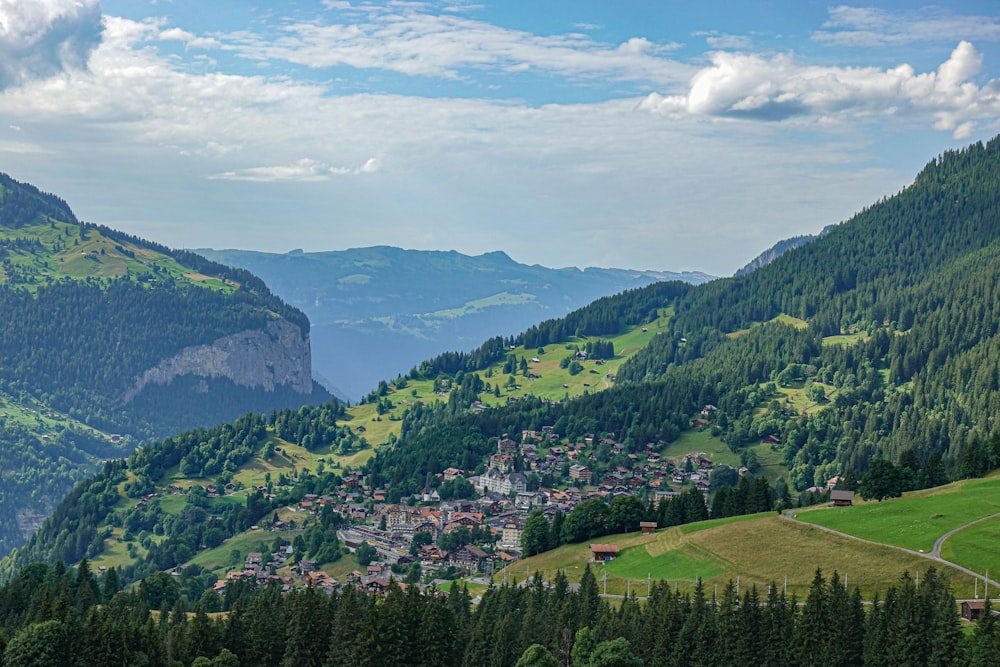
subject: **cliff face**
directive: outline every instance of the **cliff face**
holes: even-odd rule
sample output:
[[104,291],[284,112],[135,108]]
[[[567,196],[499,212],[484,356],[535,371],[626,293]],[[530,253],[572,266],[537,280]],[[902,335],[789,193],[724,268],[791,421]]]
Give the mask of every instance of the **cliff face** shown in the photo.
[[166,385],[178,377],[189,375],[205,378],[225,378],[240,386],[272,391],[279,386],[289,387],[299,394],[309,395],[313,389],[311,374],[311,352],[308,336],[303,336],[299,327],[284,319],[270,321],[265,329],[247,330],[218,339],[210,345],[201,345],[184,348],[176,355],[143,372],[121,398],[125,405],[150,385]]

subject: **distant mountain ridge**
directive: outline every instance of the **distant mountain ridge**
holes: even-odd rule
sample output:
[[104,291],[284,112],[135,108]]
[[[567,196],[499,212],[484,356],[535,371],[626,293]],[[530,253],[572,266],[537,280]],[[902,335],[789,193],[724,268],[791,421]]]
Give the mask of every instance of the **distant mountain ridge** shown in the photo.
[[801,235],[782,240],[778,242],[749,262],[743,267],[735,272],[734,276],[739,276],[753,271],[767,265],[785,253],[789,251],[805,245],[825,236],[836,226],[834,225],[828,225],[821,230],[818,234],[810,235]]
[[698,285],[714,278],[706,273],[570,267],[559,269],[518,263],[500,250],[472,257],[455,251],[420,251],[384,246],[324,252],[293,251],[282,254],[251,251],[199,249],[194,251],[213,261],[245,269],[261,277],[276,294],[308,315],[312,323],[313,360],[316,372],[331,389],[339,389],[341,396],[357,400],[382,380],[445,351],[470,350],[489,337],[515,334],[542,320],[559,317],[598,298],[656,282],[678,280]]

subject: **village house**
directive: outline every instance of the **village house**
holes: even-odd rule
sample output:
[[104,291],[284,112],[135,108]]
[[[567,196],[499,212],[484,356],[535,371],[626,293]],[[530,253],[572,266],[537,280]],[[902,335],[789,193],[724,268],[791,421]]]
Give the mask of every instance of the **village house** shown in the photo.
[[619,550],[618,544],[591,544],[590,547],[594,562],[603,562],[612,560],[617,557]]
[[854,491],[840,490],[832,490],[830,493],[830,498],[835,507],[852,506],[855,493]]
[[585,484],[589,484],[592,479],[592,470],[587,466],[576,464],[570,466],[569,477],[574,480],[578,480]]
[[448,558],[450,564],[472,573],[477,572],[481,562],[488,558],[488,554],[480,548],[474,545],[465,545],[454,550],[450,553]]

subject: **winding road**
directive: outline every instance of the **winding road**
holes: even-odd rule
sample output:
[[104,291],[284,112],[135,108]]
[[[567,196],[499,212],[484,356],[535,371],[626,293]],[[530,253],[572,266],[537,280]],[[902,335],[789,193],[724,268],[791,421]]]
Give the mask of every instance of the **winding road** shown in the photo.
[[977,578],[983,579],[990,585],[1000,588],[1000,582],[985,577],[981,574],[950,561],[941,558],[941,548],[945,540],[964,529],[980,522],[999,517],[1000,513],[990,515],[968,522],[953,529],[944,534],[937,539],[932,550],[927,553],[899,546],[866,539],[819,525],[801,521],[796,518],[796,510],[792,509],[785,512],[783,517],[788,520],[836,535],[858,541],[894,549],[910,554],[935,561],[956,569]]

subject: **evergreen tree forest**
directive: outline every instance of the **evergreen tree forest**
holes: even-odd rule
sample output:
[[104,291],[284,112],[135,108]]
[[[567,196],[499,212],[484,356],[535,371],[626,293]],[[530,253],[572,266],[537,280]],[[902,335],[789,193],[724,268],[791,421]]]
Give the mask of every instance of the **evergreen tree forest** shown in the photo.
[[546,583],[537,575],[521,585],[492,586],[474,606],[467,591],[454,583],[448,592],[391,585],[383,597],[348,589],[329,595],[313,587],[282,594],[279,585],[236,582],[193,599],[183,579],[161,573],[123,590],[114,569],[97,578],[85,560],[76,570],[37,564],[25,568],[0,590],[0,652],[5,666],[46,665],[97,667],[101,665],[284,666],[293,667],[378,666],[501,667],[544,664],[599,667],[613,665],[679,666],[751,664],[763,667],[929,665],[937,667],[993,665],[1000,645],[1000,630],[989,611],[970,633],[963,633],[954,599],[933,567],[916,579],[905,573],[869,605],[836,574],[817,572],[804,600],[786,596],[778,585],[739,591],[733,581],[719,588],[718,597],[699,581],[693,591],[683,592],[661,582],[652,583],[648,598],[629,597],[612,603],[600,596],[596,575],[588,568],[575,591],[561,575]]
[[[411,410],[396,448],[381,451],[369,466],[376,479],[411,493],[431,470],[465,466],[488,452],[487,437],[561,422],[560,435],[594,431],[613,434],[633,451],[649,443],[672,443],[705,404],[719,406],[716,427],[734,452],[771,434],[778,438],[793,487],[802,490],[847,470],[860,477],[874,459],[907,460],[915,470],[931,465],[952,479],[971,474],[964,451],[997,436],[993,416],[1000,412],[1000,202],[1000,138],[941,155],[927,165],[912,184],[897,195],[874,204],[820,238],[751,273],[694,287],[672,283],[655,285],[599,301],[562,320],[549,321],[508,342],[498,339],[461,361],[464,392],[454,392],[449,406]],[[614,388],[562,404],[529,400],[474,416],[466,414],[477,388],[469,375],[480,364],[503,359],[505,343],[539,346],[573,333],[597,336],[672,306],[672,321],[620,368]],[[818,382],[825,409],[805,414],[780,406],[780,388]],[[437,371],[437,361],[416,371]],[[840,335],[841,343],[823,340]]]

